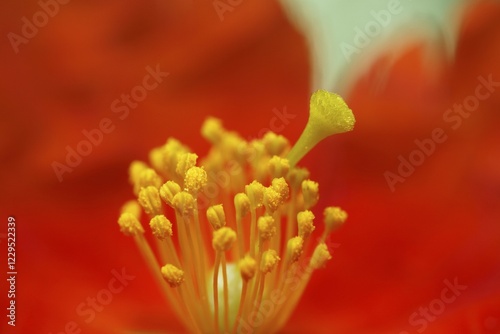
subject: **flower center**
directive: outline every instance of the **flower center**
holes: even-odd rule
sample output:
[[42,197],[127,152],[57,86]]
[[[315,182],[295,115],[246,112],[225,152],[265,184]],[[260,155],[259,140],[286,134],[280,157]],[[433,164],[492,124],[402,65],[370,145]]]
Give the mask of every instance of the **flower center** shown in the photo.
[[[132,162],[129,170],[131,183],[137,199],[124,204],[118,223],[122,232],[133,237],[165,297],[178,317],[192,333],[238,333],[243,332],[266,333],[276,332],[286,323],[307,285],[313,271],[324,266],[331,256],[325,243],[328,234],[342,224],[348,215],[338,207],[327,207],[324,212],[324,231],[314,241],[312,237],[315,216],[310,209],[319,201],[319,184],[310,180],[308,170],[295,166],[305,154],[324,138],[330,135],[352,130],[355,116],[338,95],[319,90],[311,98],[309,121],[295,146],[291,149],[287,138],[270,132],[260,139],[247,142],[236,133],[225,130],[220,120],[213,118],[206,119],[201,131],[204,138],[211,142],[213,148],[199,164],[197,155],[172,137],[162,146],[150,151],[150,165],[137,161]],[[146,212],[156,247],[155,252],[146,237],[140,220],[142,211]]]

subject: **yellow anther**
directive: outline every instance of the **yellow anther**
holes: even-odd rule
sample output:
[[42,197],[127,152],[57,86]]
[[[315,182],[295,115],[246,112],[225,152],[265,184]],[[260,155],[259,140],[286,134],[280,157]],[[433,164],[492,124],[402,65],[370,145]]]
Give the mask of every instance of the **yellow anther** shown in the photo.
[[303,250],[304,243],[304,239],[300,236],[296,236],[288,240],[287,247],[287,254],[288,258],[291,263],[296,262],[302,254]]
[[178,162],[177,160],[176,172],[179,177],[184,178],[186,174],[187,171],[192,167],[196,165],[197,158],[198,158],[197,154],[193,153],[189,153],[185,152],[186,153],[182,153],[177,156]]
[[250,200],[248,196],[244,193],[239,193],[235,195],[234,199],[234,203],[237,217],[242,218],[244,217],[250,212],[251,206]]
[[194,215],[194,211],[196,207],[196,203],[195,199],[190,193],[182,191],[178,193],[174,196],[172,200],[172,204],[174,208],[178,213],[179,214],[184,217],[191,217]]
[[304,239],[307,239],[314,230],[315,228],[314,223],[313,221],[315,217],[313,213],[308,210],[304,210],[306,211],[302,211],[297,214],[298,230],[298,235]]
[[248,144],[247,155],[247,159],[248,163],[252,166],[253,172],[253,179],[260,182],[264,182],[268,174],[268,169],[267,162],[268,158],[265,149],[265,147],[261,140],[253,140]]
[[339,95],[322,90],[318,90],[312,96],[310,102],[310,113],[308,122],[302,134],[297,142],[288,154],[288,158],[291,166],[295,166],[300,159],[312,149],[315,145],[328,136],[353,130],[355,119],[351,110]]
[[254,181],[248,185],[245,186],[245,192],[247,195],[250,201],[251,207],[254,209],[263,205],[264,191],[266,188],[260,183],[256,181]]
[[189,148],[183,145],[181,142],[174,138],[169,138],[163,146],[155,148],[150,152],[149,157],[152,166],[156,169],[161,173],[167,175],[171,177],[175,176],[175,172],[177,165],[177,159],[178,155],[182,153],[189,152]]
[[266,151],[264,143],[260,140],[255,139],[255,140],[250,141],[248,145],[248,154],[249,154],[248,158],[249,162],[253,165],[257,165],[260,161],[260,159],[266,155]]
[[171,237],[173,234],[172,227],[172,223],[163,215],[157,215],[150,220],[150,226],[152,230],[153,235],[159,239],[162,240],[166,239],[167,237]]
[[144,233],[144,230],[141,224],[137,218],[132,213],[126,212],[121,214],[118,220],[118,223],[120,227],[120,231],[126,235],[129,236],[135,236]]
[[222,138],[225,133],[225,130],[222,125],[222,121],[219,119],[212,117],[208,117],[204,122],[202,126],[201,133],[203,137],[213,144],[216,144],[220,142]]
[[267,132],[264,136],[262,140],[265,148],[269,155],[274,156],[274,155],[278,156],[282,156],[285,152],[285,151],[289,149],[289,143],[288,139],[281,135],[278,135],[273,132]]
[[154,168],[160,172],[165,174],[169,172],[168,167],[167,154],[166,143],[165,145],[158,147],[153,148],[149,153],[149,161]]
[[139,181],[139,177],[142,171],[148,168],[148,167],[144,162],[140,161],[134,161],[130,164],[129,169],[129,180],[131,184],[135,186]]
[[143,163],[135,162],[130,167],[130,179],[132,180],[134,188],[134,193],[138,194],[141,189],[150,186],[154,187],[159,188],[163,182],[160,176],[156,172],[156,171],[150,168],[146,167]]
[[320,243],[322,244],[317,245],[315,249],[312,257],[310,261],[310,265],[313,269],[317,269],[321,268],[325,266],[326,262],[332,258],[330,253],[325,243]]
[[280,260],[280,258],[275,250],[269,249],[262,254],[262,257],[260,265],[260,271],[265,274],[271,272],[276,265]]
[[188,169],[185,175],[184,184],[185,190],[189,192],[194,195],[196,195],[207,183],[208,179],[207,174],[203,167],[197,167],[195,166]]
[[138,219],[140,219],[142,211],[141,207],[137,201],[135,200],[132,200],[128,201],[123,205],[121,209],[121,213],[130,213]]
[[283,177],[279,177],[281,178],[273,178],[271,187],[280,194],[280,196],[282,204],[288,199],[289,195],[289,187],[287,183]]
[[236,240],[236,232],[230,228],[228,227],[223,227],[213,232],[212,247],[217,251],[224,252],[229,250],[232,246]]
[[243,164],[247,157],[247,151],[248,143],[236,133],[232,132],[227,132],[223,138],[223,153],[225,158],[229,160],[230,159],[235,159],[238,163]]
[[280,206],[283,203],[281,195],[276,190],[271,187],[269,187],[264,189],[264,205],[268,214],[273,214]]
[[207,210],[206,215],[209,222],[212,226],[214,230],[217,230],[225,226],[226,222],[225,214],[223,208],[222,204],[218,204],[210,207]]
[[269,161],[268,165],[271,177],[276,178],[286,177],[289,171],[290,167],[288,160],[284,158],[282,158],[278,156],[273,156]]
[[310,180],[306,180],[302,182],[302,193],[303,195],[305,208],[308,209],[316,205],[319,199],[319,187],[318,183]]
[[147,169],[142,170],[139,175],[139,182],[141,187],[153,186],[157,188],[158,188],[163,184],[163,180],[162,179],[156,172],[156,171],[150,168],[145,168]]
[[253,278],[255,275],[257,268],[257,264],[255,260],[251,256],[247,255],[245,257],[238,262],[238,267],[239,267],[242,279],[246,280],[247,281]]
[[304,180],[308,179],[310,175],[309,171],[305,168],[304,168],[295,167],[290,169],[288,174],[287,179],[289,182],[291,187],[296,190],[300,189]]
[[172,181],[167,181],[166,183],[161,186],[159,191],[161,199],[170,206],[173,206],[172,201],[175,195],[179,193],[181,190],[181,188],[176,182]]
[[161,273],[163,277],[172,288],[174,288],[180,286],[184,281],[184,271],[171,264],[167,264],[161,268]]
[[258,225],[259,235],[262,240],[268,240],[273,237],[276,233],[276,224],[274,218],[271,216],[263,216],[259,217],[257,225]]
[[149,153],[149,159],[151,166],[152,166],[157,170],[161,172],[166,172],[167,168],[165,160],[164,147],[159,147],[152,149]]
[[201,158],[200,164],[204,167],[206,171],[211,172],[217,173],[218,172],[224,168],[225,162],[220,151],[215,149],[211,149],[207,156],[202,159]]
[[264,196],[263,201],[267,211],[270,214],[274,213],[281,205],[283,205],[288,198],[289,194],[289,188],[284,178],[275,178],[272,182],[271,186],[264,189]]
[[159,192],[157,188],[153,186],[149,186],[141,189],[138,196],[138,201],[144,210],[148,215],[155,215],[160,214],[162,210],[160,197]]
[[[305,290],[314,269],[322,267],[331,256],[324,242],[330,232],[345,221],[347,214],[339,208],[332,207],[325,210],[325,229],[316,248],[308,247],[313,236],[315,215],[308,209],[318,202],[318,183],[309,180],[309,171],[296,166],[298,161],[318,142],[327,135],[350,130],[355,122],[352,113],[339,96],[318,90],[312,97],[309,121],[293,150],[285,137],[271,132],[258,139],[248,142],[236,132],[227,131],[219,119],[207,118],[203,125],[201,133],[212,145],[206,158],[200,158],[177,140],[170,137],[165,144],[152,150],[149,155],[149,165],[135,160],[129,167],[130,178],[137,200],[125,203],[118,221],[122,233],[132,236],[174,312],[186,327],[186,332],[201,333],[240,333],[246,328],[242,321],[266,308],[265,302],[275,295],[286,295],[287,302],[276,306],[275,312],[261,321],[255,332],[275,333],[280,331]],[[149,215],[149,224],[154,240],[142,235],[144,231],[139,218],[143,210]],[[286,280],[291,275],[299,275],[300,283],[297,289],[287,291]],[[171,222],[163,213],[163,201],[176,210]],[[305,262],[307,268],[299,273],[298,261]],[[207,239],[207,229],[214,231]],[[175,237],[172,224],[176,224]],[[168,287],[181,287],[176,291]]]
[[326,228],[327,231],[330,232],[336,229],[342,225],[346,220],[348,216],[348,214],[343,210],[339,207],[327,207],[324,211],[324,220]]

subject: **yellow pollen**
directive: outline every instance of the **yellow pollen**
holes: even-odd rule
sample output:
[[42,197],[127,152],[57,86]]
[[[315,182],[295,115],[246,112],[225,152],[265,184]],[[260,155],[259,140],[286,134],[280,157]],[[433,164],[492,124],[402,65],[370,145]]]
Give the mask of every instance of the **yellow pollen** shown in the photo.
[[267,211],[271,214],[275,212],[281,205],[283,205],[288,198],[289,194],[289,189],[288,185],[284,179],[285,178],[276,178],[272,180],[272,185],[269,187],[264,189],[264,197],[263,201]]
[[190,152],[188,148],[180,143],[177,139],[169,138],[166,143],[166,144],[160,147],[156,148],[151,151],[149,156],[151,164],[159,173],[170,178],[174,178],[177,177],[176,171],[178,163],[178,159],[179,155],[185,153]]
[[260,271],[263,273],[270,273],[275,267],[280,260],[280,258],[275,250],[269,249],[271,250],[268,250],[263,253],[261,262]]
[[180,286],[184,281],[184,271],[178,268],[171,264],[167,264],[161,268],[161,273],[164,278],[172,288]]
[[148,167],[144,162],[140,161],[134,161],[130,164],[129,169],[129,180],[130,184],[132,184],[134,188],[134,194],[137,194],[140,189],[138,189],[140,180],[140,176],[142,172],[148,168]]
[[264,204],[266,208],[266,210],[269,214],[273,214],[279,207],[283,202],[282,203],[282,198],[279,192],[277,192],[274,188],[270,187],[269,188],[265,188],[264,193]]
[[176,168],[176,172],[179,177],[183,178],[187,174],[186,173],[190,168],[195,166],[198,157],[197,154],[191,153],[186,153],[188,152],[179,154],[177,158],[178,160]]
[[331,259],[331,255],[328,250],[327,246],[323,243],[322,243],[315,247],[315,249],[313,255],[310,261],[310,264],[313,269],[319,269],[324,267],[327,261]]
[[292,263],[298,261],[299,257],[302,255],[304,243],[304,239],[302,237],[298,236],[289,240],[287,244],[287,254],[290,262]]
[[151,219],[150,224],[151,229],[154,236],[161,240],[163,240],[173,235],[172,227],[172,223],[163,215],[157,215]]
[[135,160],[134,162],[133,160],[129,166],[129,180],[132,185],[136,179],[137,180],[142,171],[148,168],[147,164],[143,163],[145,162]]
[[129,236],[133,236],[144,233],[144,229],[139,221],[133,214],[126,212],[127,213],[122,213],[120,217],[119,218],[118,223],[120,227],[120,231],[126,235]]
[[161,211],[161,202],[158,189],[152,186],[150,186],[141,189],[139,193],[138,201],[144,210],[148,215],[158,215]]
[[222,121],[219,119],[212,117],[208,117],[210,118],[207,118],[202,126],[202,128],[201,132],[203,137],[213,144],[219,143],[222,139],[223,136],[225,132],[222,126]]
[[287,200],[289,196],[289,188],[288,184],[284,178],[285,177],[282,177],[278,178],[274,178],[272,181],[272,188],[276,190],[280,195],[281,198],[283,202]]
[[[288,139],[279,134],[268,132],[261,138],[247,141],[237,133],[224,128],[221,120],[211,117],[206,119],[201,130],[202,136],[212,145],[207,155],[201,158],[175,138],[169,138],[164,145],[151,149],[148,163],[133,161],[129,167],[129,179],[135,199],[127,202],[122,206],[118,220],[120,231],[133,239],[160,289],[161,294],[189,333],[233,334],[250,332],[258,334],[278,333],[292,314],[315,270],[324,267],[331,256],[325,243],[327,236],[345,222],[348,214],[338,207],[328,206],[324,212],[325,227],[322,235],[315,236],[315,206],[319,200],[319,184],[309,179],[310,171],[297,165],[301,158],[324,137],[353,129],[354,119],[351,111],[339,96],[319,90],[311,97],[309,121],[297,143],[291,148]],[[286,301],[275,305],[270,315],[265,306],[277,296]],[[254,319],[256,314],[267,314],[258,326],[248,325],[250,319]],[[148,238],[144,233],[143,224],[148,224],[153,238]],[[294,282],[294,289],[287,288],[290,281]]]
[[276,233],[276,224],[273,217],[271,216],[263,216],[258,219],[258,226],[260,238],[264,240],[268,240],[273,237]]
[[297,215],[298,229],[299,236],[306,240],[315,229],[314,223],[313,221],[315,217],[313,213],[309,210],[305,210],[298,213]]
[[286,177],[289,171],[290,167],[288,160],[284,158],[282,158],[278,156],[273,156],[269,162],[269,169],[272,176],[272,177],[277,178]]
[[336,229],[342,225],[346,220],[348,216],[346,212],[339,207],[327,207],[324,211],[324,219],[327,230],[330,232]]
[[181,188],[176,182],[172,181],[168,181],[160,187],[159,193],[162,200],[169,205],[173,207],[172,201],[175,195],[179,193],[181,190]]
[[138,194],[141,189],[150,186],[157,188],[159,188],[163,182],[161,178],[154,169],[149,168],[141,162],[136,162],[131,163],[130,170],[130,180],[134,187],[134,193]]
[[257,270],[257,264],[255,260],[247,254],[245,257],[238,262],[238,265],[241,273],[241,277],[245,280],[247,281],[253,278],[254,277]]
[[185,217],[189,217],[193,216],[196,204],[195,198],[190,193],[186,192],[183,191],[178,193],[174,196],[172,200],[172,204],[175,209],[181,216]]
[[130,213],[135,217],[138,219],[140,219],[142,211],[141,212],[141,207],[137,201],[135,200],[132,200],[128,201],[123,205],[121,209],[121,213]]
[[249,185],[245,186],[245,191],[250,201],[251,206],[255,209],[256,208],[260,207],[263,205],[264,193],[265,188],[262,184],[257,181],[253,180]]
[[310,180],[306,180],[302,182],[302,192],[304,200],[305,208],[308,209],[314,206],[318,202],[319,198],[319,184],[316,182]]
[[188,169],[185,175],[184,184],[186,191],[194,195],[198,193],[207,183],[208,179],[206,171],[201,167],[196,167],[196,166]]

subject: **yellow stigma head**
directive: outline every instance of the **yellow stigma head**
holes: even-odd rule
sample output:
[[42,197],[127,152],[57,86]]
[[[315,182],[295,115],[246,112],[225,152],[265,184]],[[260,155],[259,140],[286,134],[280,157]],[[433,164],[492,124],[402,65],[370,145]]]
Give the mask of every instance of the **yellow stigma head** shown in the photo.
[[301,136],[289,153],[287,157],[292,167],[319,142],[327,137],[332,135],[349,131],[353,129],[355,123],[355,119],[351,109],[347,105],[343,99],[339,95],[323,90],[319,90],[312,94],[310,101],[310,113],[308,122]]

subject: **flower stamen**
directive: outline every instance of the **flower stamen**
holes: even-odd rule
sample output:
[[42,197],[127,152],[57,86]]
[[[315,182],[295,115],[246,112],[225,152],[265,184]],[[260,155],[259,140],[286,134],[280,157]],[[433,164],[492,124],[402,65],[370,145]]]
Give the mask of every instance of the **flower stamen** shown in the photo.
[[[202,135],[213,145],[207,156],[201,159],[187,147],[174,138],[169,138],[164,145],[153,149],[149,154],[150,166],[140,161],[133,161],[129,169],[129,179],[137,199],[126,203],[123,207],[118,222],[122,233],[133,238],[162,292],[186,328],[195,333],[237,333],[251,327],[254,333],[274,333],[282,327],[299,301],[314,271],[324,266],[331,256],[325,243],[329,234],[345,222],[347,215],[340,207],[327,207],[324,212],[324,228],[318,243],[314,248],[315,216],[312,210],[319,200],[319,184],[309,179],[309,170],[295,166],[307,152],[322,139],[331,134],[349,131],[354,126],[354,116],[340,96],[319,90],[312,96],[309,121],[303,133],[293,148],[284,136],[269,132],[261,138],[247,142],[235,132],[227,131],[217,118],[208,118],[202,126]],[[157,244],[156,254],[151,248],[145,236],[141,221],[142,210],[148,215],[150,230]],[[275,305],[274,312],[255,324],[255,315],[264,313],[266,305],[278,296],[280,303]],[[294,280],[296,288],[290,289],[285,282]]]

